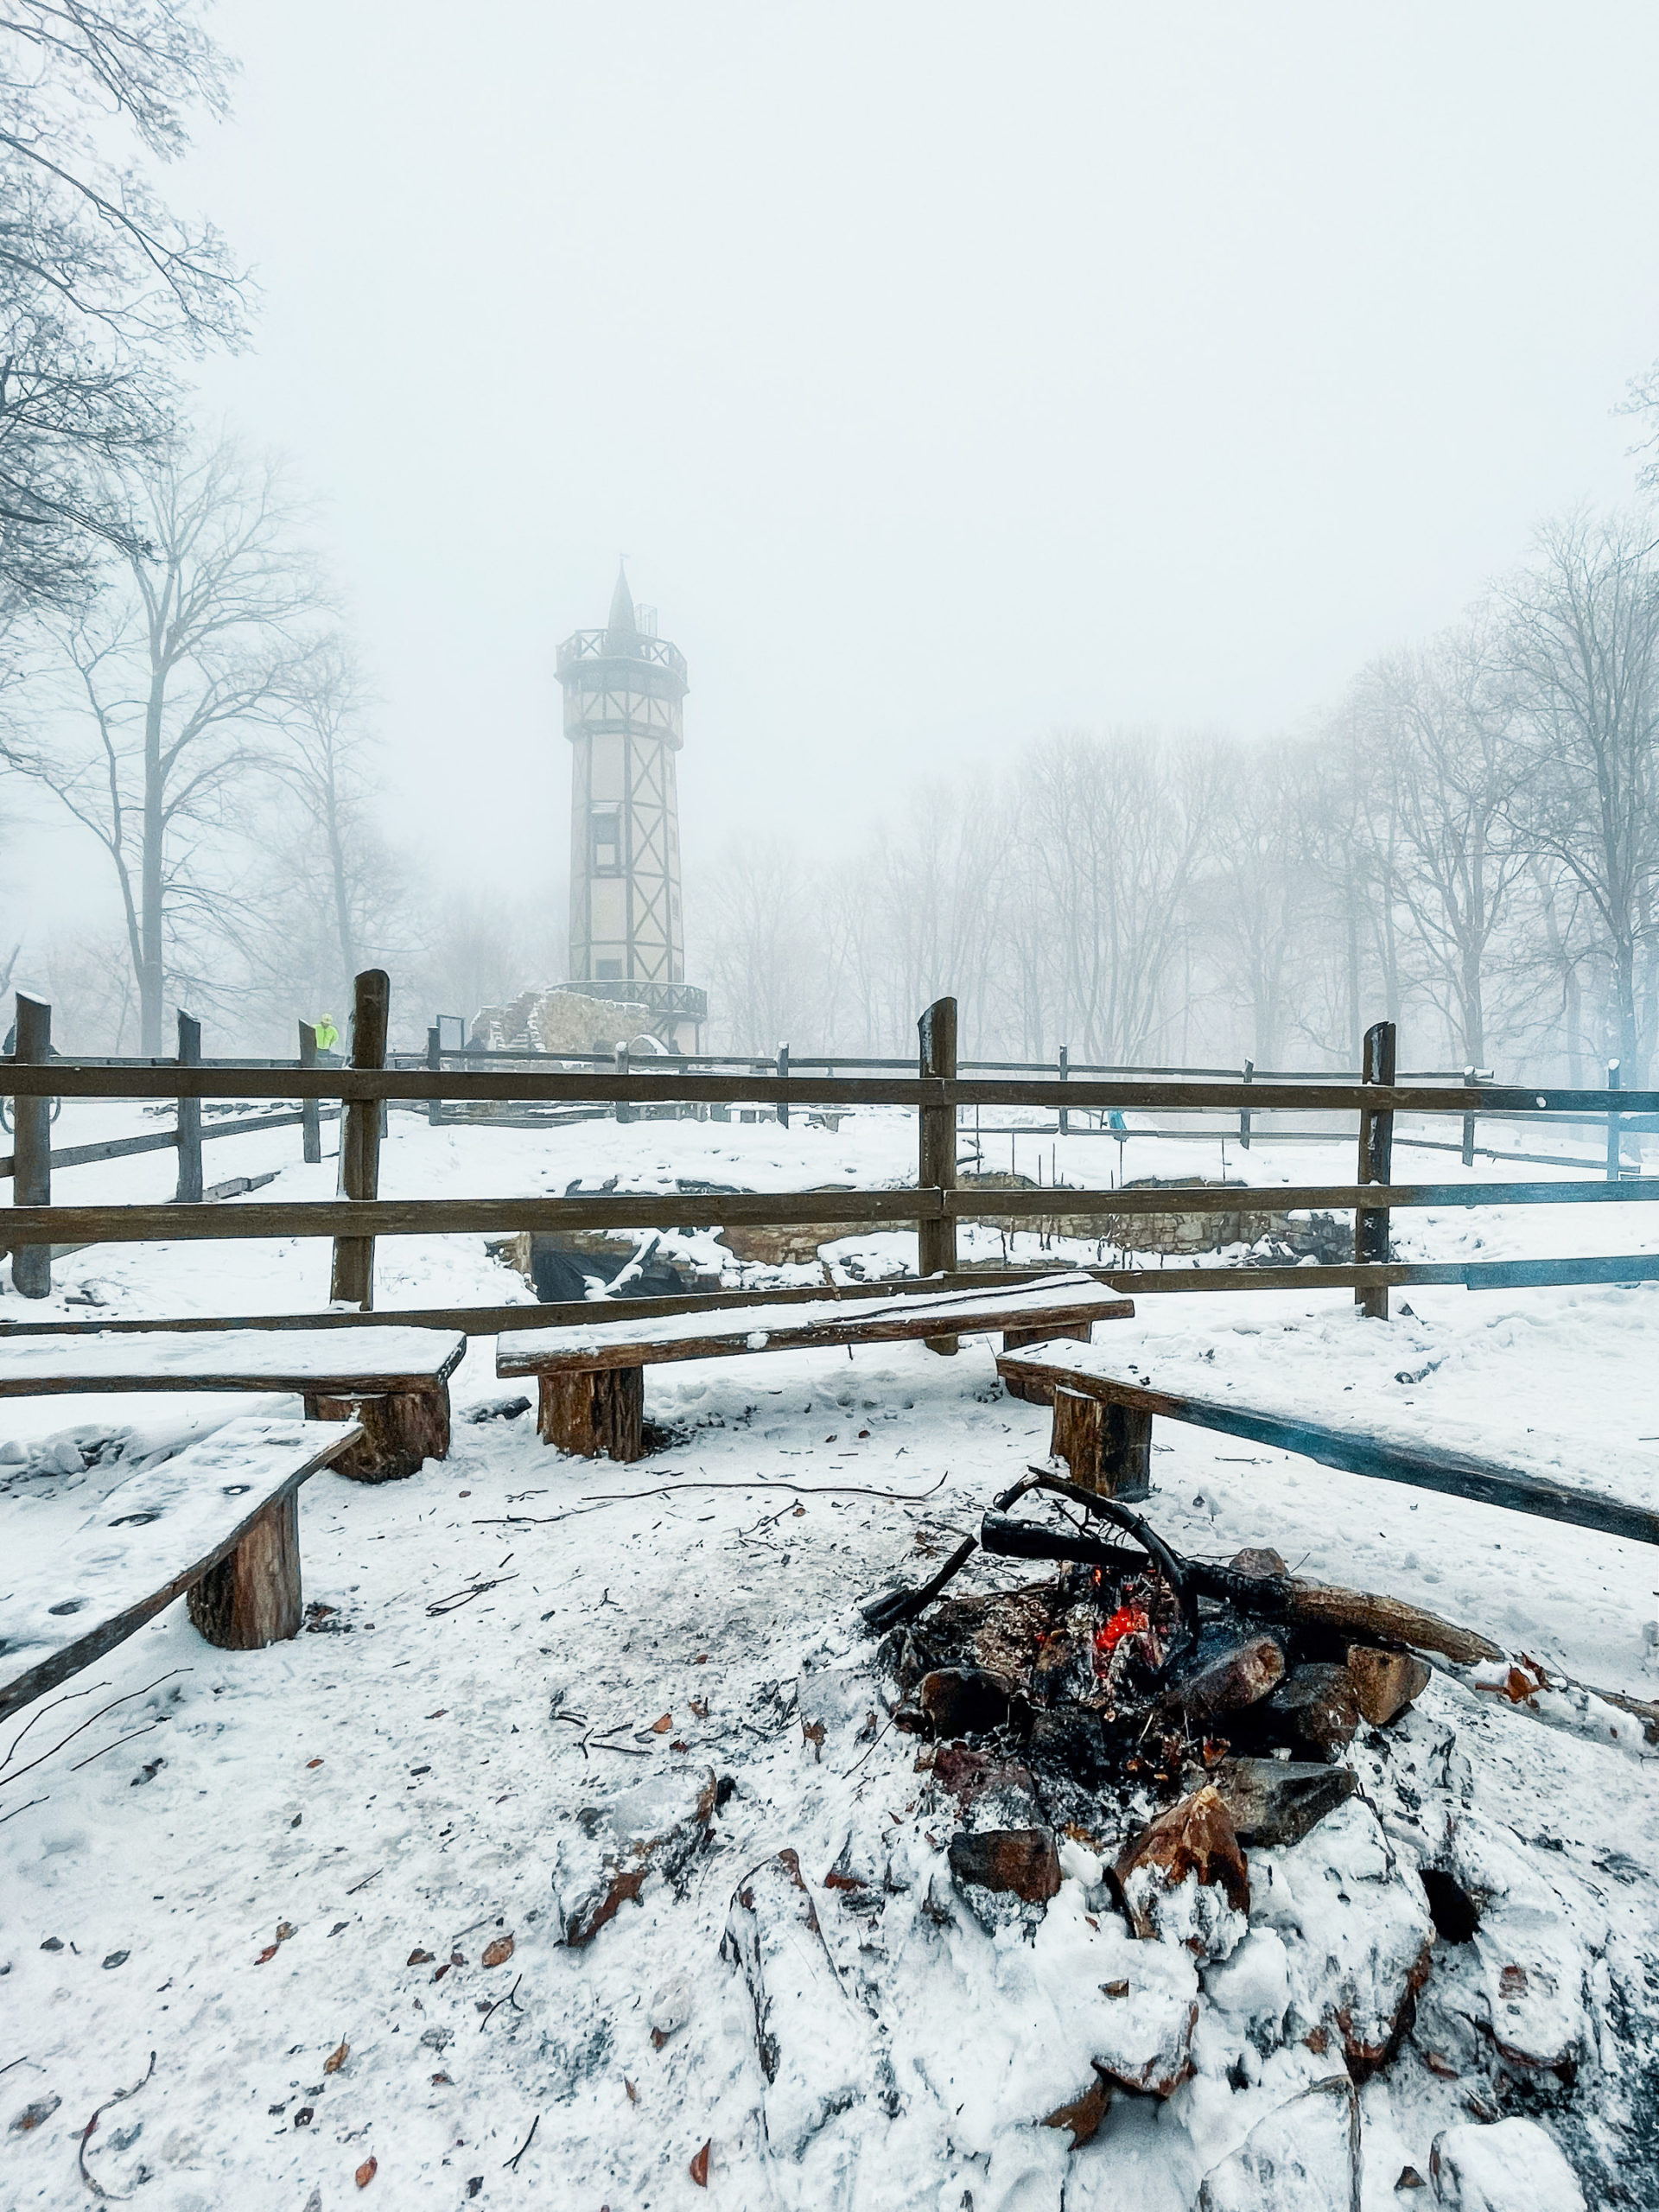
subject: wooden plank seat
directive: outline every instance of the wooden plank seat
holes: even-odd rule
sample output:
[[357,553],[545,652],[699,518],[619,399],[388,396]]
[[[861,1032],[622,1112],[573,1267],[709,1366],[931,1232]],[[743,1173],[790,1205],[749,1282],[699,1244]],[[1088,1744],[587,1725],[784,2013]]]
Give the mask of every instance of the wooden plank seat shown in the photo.
[[459,1332],[388,1325],[324,1330],[158,1331],[142,1334],[6,1336],[0,1332],[0,1397],[70,1394],[191,1390],[281,1392],[302,1395],[308,1418],[330,1421],[352,1421],[360,1433],[339,1470],[359,1480],[380,1481],[411,1475],[427,1458],[445,1458],[451,1432],[448,1379],[466,1353],[467,1338]]
[[1179,1421],[1287,1451],[1352,1473],[1449,1495],[1651,1544],[1659,1544],[1659,1513],[1640,1504],[1426,1441],[1382,1436],[1355,1423],[1319,1419],[1312,1409],[1242,1402],[1154,1387],[1115,1373],[1106,1348],[1056,1341],[1006,1351],[997,1361],[998,1373],[1023,1395],[1051,1398],[1054,1409],[1053,1452],[1071,1467],[1073,1480],[1131,1503],[1147,1495],[1154,1418]]
[[41,1541],[31,1526],[43,1513],[29,1500],[14,1499],[4,1516],[5,1564],[0,1570],[0,1719],[86,1668],[187,1592],[191,1621],[207,1641],[224,1649],[251,1649],[297,1635],[302,1614],[296,1492],[311,1474],[341,1459],[360,1439],[357,1424],[245,1417],[232,1421],[176,1455],[115,1485],[85,1515],[53,1516],[61,1532],[56,1541]]
[[540,1433],[543,1440],[573,1453],[630,1461],[641,1458],[645,1366],[713,1357],[1001,1332],[1006,1345],[1069,1334],[1086,1342],[1093,1321],[1133,1318],[1134,1304],[1087,1274],[1066,1272],[1022,1285],[788,1305],[606,1320],[553,1329],[505,1334],[498,1339],[497,1373],[500,1377],[537,1376],[540,1388]]

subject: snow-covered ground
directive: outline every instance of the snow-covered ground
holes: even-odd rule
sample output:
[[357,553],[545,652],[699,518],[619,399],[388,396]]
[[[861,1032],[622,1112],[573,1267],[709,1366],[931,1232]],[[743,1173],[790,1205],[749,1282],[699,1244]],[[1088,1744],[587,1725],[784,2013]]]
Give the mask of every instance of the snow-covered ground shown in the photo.
[[[680,1441],[632,1468],[561,1459],[500,1405],[488,1339],[454,1376],[454,1448],[409,1481],[367,1489],[325,1473],[303,1492],[302,1549],[315,1631],[253,1655],[211,1649],[176,1608],[0,1735],[0,2101],[5,2206],[70,2205],[105,2194],[156,2207],[327,2212],[366,2203],[913,2208],[1347,2205],[1338,2183],[1262,2179],[1274,2139],[1342,2166],[1346,2094],[1308,2024],[1382,1970],[1364,1942],[1421,1928],[1418,1863],[1450,1866],[1491,1902],[1476,1942],[1437,1941],[1414,2033],[1360,2092],[1365,2210],[1435,2198],[1395,2187],[1446,2130],[1528,2113],[1567,2152],[1592,2203],[1659,2204],[1659,1884],[1652,1865],[1659,1760],[1556,1732],[1438,1677],[1407,1719],[1354,1751],[1367,1797],[1287,1851],[1250,1853],[1255,1919],[1232,1958],[1205,1966],[1127,1938],[1079,1842],[1036,1940],[988,1934],[953,1894],[943,1853],[955,1816],[884,1711],[891,1694],[855,1602],[899,1573],[918,1574],[1047,1444],[1047,1413],[1003,1395],[983,1339],[947,1360],[911,1345],[652,1370],[646,1407]],[[1355,1320],[1346,1294],[1149,1296],[1110,1338],[1142,1367],[1203,1357],[1242,1394],[1329,1387],[1345,1411],[1659,1503],[1659,1287],[1492,1294],[1426,1290],[1387,1327]],[[1210,1556],[1270,1542],[1305,1574],[1396,1593],[1606,1688],[1654,1698],[1656,1557],[1648,1548],[1339,1474],[1275,1452],[1171,1426],[1159,1434],[1150,1517],[1179,1548]],[[870,1111],[827,1131],[769,1125],[586,1122],[556,1133],[443,1128],[394,1114],[382,1169],[386,1195],[558,1193],[575,1179],[650,1190],[693,1177],[764,1189],[901,1180],[914,1166],[911,1117]],[[315,1309],[326,1298],[325,1245],[256,1243],[88,1249],[59,1264],[51,1301],[0,1300],[3,1319]],[[280,1401],[196,1397],[6,1402],[0,1528],[45,1491],[94,1504],[145,1451]],[[1646,1205],[1396,1217],[1402,1257],[1655,1249]],[[1089,2085],[1091,2058],[1188,1987],[1201,1999],[1189,2079],[1166,2101],[1119,2094],[1090,2144],[1036,2124]],[[382,1307],[530,1299],[477,1237],[384,1242]],[[207,1179],[283,1169],[261,1198],[330,1193],[334,1166],[301,1168],[290,1129],[212,1146]],[[664,1835],[636,1900],[573,1948],[607,1843]],[[1345,1179],[1351,1146],[1312,1141],[1226,1153],[1251,1181]],[[164,1154],[60,1173],[60,1200],[167,1196]],[[1220,1172],[1217,1143],[1129,1141],[1128,1174]],[[1504,2212],[1566,2202],[1536,2143],[1509,2163]],[[1065,1179],[1105,1182],[1116,1145],[1044,1140]],[[131,1109],[68,1108],[54,1136],[66,1145],[132,1128]],[[751,1953],[764,1938],[776,2054],[770,2082],[759,2063]],[[791,1917],[779,1852],[796,1853],[823,1941]],[[915,1249],[891,1235],[832,1248],[874,1271]],[[987,1588],[1035,1571],[979,1560],[963,1586]],[[1493,2088],[1492,2042],[1509,2037],[1521,2088]],[[1448,1155],[1405,1154],[1408,1174],[1457,1179]]]

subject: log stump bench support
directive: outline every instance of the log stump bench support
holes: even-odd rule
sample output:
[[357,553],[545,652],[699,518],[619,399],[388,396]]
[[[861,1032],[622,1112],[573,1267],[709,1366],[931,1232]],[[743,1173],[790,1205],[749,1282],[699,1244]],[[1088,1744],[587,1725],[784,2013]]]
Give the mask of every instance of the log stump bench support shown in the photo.
[[543,1441],[573,1454],[629,1461],[643,1457],[644,1370],[649,1365],[720,1357],[944,1338],[984,1333],[1001,1333],[1006,1344],[1068,1336],[1087,1343],[1093,1321],[1133,1318],[1134,1304],[1087,1275],[1065,1274],[1024,1285],[897,1296],[890,1300],[825,1300],[789,1306],[718,1309],[504,1335],[498,1343],[497,1374],[503,1378],[535,1376],[539,1384],[539,1433]]
[[999,1376],[1018,1395],[1052,1399],[1054,1414],[1052,1448],[1081,1485],[1128,1502],[1148,1495],[1154,1417],[1180,1421],[1300,1455],[1345,1471],[1430,1491],[1652,1545],[1659,1545],[1659,1513],[1643,1505],[1422,1441],[1398,1440],[1324,1421],[1290,1408],[1269,1408],[1155,1388],[1112,1374],[1106,1349],[1055,1341],[1006,1351],[997,1360]]
[[224,1649],[252,1650],[298,1634],[302,1611],[298,1517],[298,1490],[314,1473],[342,1459],[361,1440],[356,1425],[242,1417],[171,1458],[113,1486],[73,1531],[72,1545],[35,1557],[26,1548],[8,1562],[7,1592],[0,1605],[0,1719],[88,1667],[184,1594],[193,1624],[207,1642]]
[[254,1328],[82,1336],[0,1337],[0,1398],[86,1393],[219,1390],[294,1394],[302,1396],[308,1420],[353,1423],[356,1438],[338,1469],[355,1480],[378,1482],[409,1477],[428,1459],[446,1458],[450,1439],[449,1377],[466,1354],[467,1338],[454,1331],[375,1325],[334,1330],[262,1330]]

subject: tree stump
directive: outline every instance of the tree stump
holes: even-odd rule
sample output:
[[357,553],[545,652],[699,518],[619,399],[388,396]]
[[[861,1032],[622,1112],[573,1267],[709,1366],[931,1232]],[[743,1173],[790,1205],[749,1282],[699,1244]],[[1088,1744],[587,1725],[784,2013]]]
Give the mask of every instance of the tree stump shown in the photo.
[[539,1433],[543,1440],[565,1452],[585,1457],[607,1456],[619,1461],[632,1462],[644,1457],[643,1434],[644,1370],[640,1367],[562,1371],[540,1376]]
[[189,1590],[187,1602],[190,1621],[207,1642],[225,1649],[255,1649],[298,1635],[302,1616],[297,1488],[266,1509],[228,1556]]
[[334,1464],[335,1471],[357,1481],[376,1483],[406,1478],[416,1472],[427,1459],[445,1459],[450,1441],[450,1408],[447,1384],[431,1391],[390,1393],[359,1397],[308,1395],[304,1402],[308,1418],[329,1421],[355,1421],[365,1433]]
[[[1065,1326],[1049,1325],[1019,1328],[1003,1331],[1001,1349],[1005,1352],[1033,1344],[1058,1339],[1092,1343],[1092,1323],[1084,1322]],[[1047,1383],[1013,1380],[1004,1376],[1005,1387],[1009,1394],[1029,1403],[1048,1403],[1051,1391]]]
[[1149,1467],[1152,1415],[1115,1405],[1061,1386],[1054,1388],[1051,1455],[1065,1462],[1072,1479],[1083,1487],[1129,1503],[1150,1495]]

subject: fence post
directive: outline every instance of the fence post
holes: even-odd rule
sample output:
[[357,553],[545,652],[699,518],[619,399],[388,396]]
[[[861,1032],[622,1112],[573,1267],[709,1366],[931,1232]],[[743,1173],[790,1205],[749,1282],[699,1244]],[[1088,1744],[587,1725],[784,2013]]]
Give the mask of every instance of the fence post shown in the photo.
[[[1069,1077],[1069,1047],[1063,1044],[1058,1050],[1058,1079],[1064,1084]],[[1058,1134],[1070,1135],[1069,1109],[1062,1107],[1058,1109]]]
[[[320,1102],[314,1097],[302,1100],[302,1158],[306,1164],[319,1164],[321,1159]],[[302,1067],[314,1067],[319,1063],[315,1027],[301,1020],[298,1024],[299,1064]]]
[[[788,1043],[780,1043],[778,1049],[777,1062],[777,1072],[780,1081],[786,1081],[789,1074],[790,1050]],[[790,1109],[786,1100],[779,1099],[777,1108],[777,1121],[781,1127],[788,1128],[790,1122]]]
[[[178,1154],[177,1203],[201,1203],[204,1189],[201,1150],[201,1100],[180,1096],[176,1103],[176,1138]],[[177,1017],[177,1063],[181,1068],[200,1065],[200,1023],[180,1009]]]
[[[1610,1112],[1607,1122],[1605,1174],[1608,1181],[1616,1182],[1619,1179],[1622,1157],[1621,1122],[1618,1115]],[[1607,1087],[1611,1092],[1622,1089],[1622,1064],[1618,1059],[1607,1062],[1606,1075]]]
[[[1242,1149],[1250,1149],[1252,1131],[1252,1113],[1248,1108],[1242,1108],[1240,1112],[1239,1137]],[[1254,1080],[1254,1062],[1250,1058],[1244,1061],[1242,1081],[1248,1085]]]
[[[921,1107],[918,1116],[918,1187],[951,1190],[957,1184],[956,1107],[952,1103]],[[957,1009],[956,999],[948,996],[933,1003],[918,1020],[920,1076],[955,1083],[957,1057]],[[954,1271],[957,1262],[957,1223],[954,1215],[918,1220],[918,1273],[924,1277]],[[929,1348],[943,1354],[957,1351],[957,1338],[953,1336],[926,1339]]]
[[[373,1098],[347,1102],[340,1117],[340,1194],[352,1200],[372,1200],[378,1194],[381,1101]],[[389,1019],[390,980],[385,970],[371,969],[355,978],[351,1065],[356,1070],[379,1070],[385,1067]],[[330,1300],[351,1304],[368,1312],[372,1306],[374,1244],[372,1236],[334,1239]]]
[[[1462,1146],[1461,1162],[1466,1167],[1471,1169],[1474,1166],[1476,1135],[1476,1114],[1468,1112],[1462,1118]],[[1474,1067],[1469,1066],[1463,1071],[1464,1081],[1468,1087],[1474,1087],[1478,1074]]]
[[[427,1064],[429,1070],[435,1073],[441,1071],[440,1029],[435,1025],[429,1027],[427,1044]],[[442,1101],[435,1096],[428,1101],[427,1119],[430,1126],[441,1126],[443,1118]]]
[[[1360,1112],[1357,1182],[1388,1184],[1390,1180],[1394,1116],[1392,1111],[1372,1112],[1363,1109]],[[1391,1085],[1395,1083],[1396,1061],[1396,1027],[1392,1020],[1376,1023],[1364,1033],[1362,1084]],[[1387,1208],[1357,1209],[1355,1222],[1355,1258],[1357,1264],[1387,1262],[1390,1255],[1389,1217]],[[1363,1316],[1387,1320],[1389,1317],[1389,1292],[1386,1285],[1355,1289],[1355,1306]]]
[[[50,1100],[45,1096],[28,1097],[14,1096],[14,1207],[51,1205],[50,1136]],[[50,1004],[21,992],[16,997],[15,1059],[18,1064],[41,1065],[50,1058]],[[49,1296],[51,1289],[51,1249],[48,1244],[13,1245],[12,1284],[20,1295],[32,1299]]]
[[[615,1053],[615,1065],[617,1075],[626,1078],[631,1074],[629,1046],[626,1041],[618,1044]],[[634,1118],[634,1110],[632,1105],[620,1096],[615,1104],[615,1120],[620,1124],[632,1123]]]

